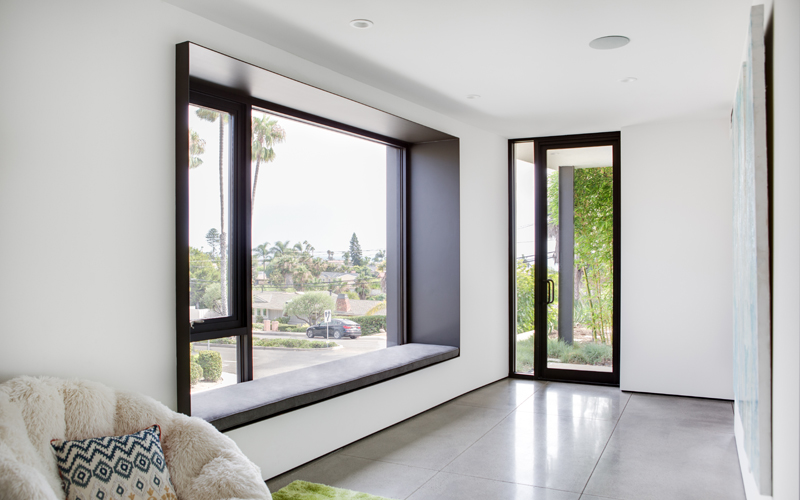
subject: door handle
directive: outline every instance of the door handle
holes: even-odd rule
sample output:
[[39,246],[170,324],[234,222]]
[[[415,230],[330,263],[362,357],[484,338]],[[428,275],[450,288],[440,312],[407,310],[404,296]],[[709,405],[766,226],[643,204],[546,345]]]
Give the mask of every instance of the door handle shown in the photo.
[[547,279],[546,282],[547,287],[546,302],[547,305],[552,304],[555,300],[555,282],[551,279]]

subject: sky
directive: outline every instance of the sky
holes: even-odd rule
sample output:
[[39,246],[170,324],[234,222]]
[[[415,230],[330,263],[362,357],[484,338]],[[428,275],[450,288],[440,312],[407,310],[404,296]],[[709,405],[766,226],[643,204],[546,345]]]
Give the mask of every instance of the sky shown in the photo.
[[[375,251],[386,249],[386,146],[277,116],[278,122],[286,131],[286,142],[275,146],[276,156],[275,161],[261,165],[257,182],[252,227],[252,246],[289,240],[291,244],[306,240],[314,246],[316,256],[327,258],[327,250],[334,250],[337,258],[348,249],[351,236],[356,233],[365,256],[374,257]],[[220,228],[219,177],[219,123],[200,120],[192,107],[190,113],[190,129],[197,132],[206,142],[202,165],[190,170],[190,246],[209,249],[205,236],[210,228]],[[264,115],[254,110],[254,117]],[[229,151],[226,137],[224,151]]]

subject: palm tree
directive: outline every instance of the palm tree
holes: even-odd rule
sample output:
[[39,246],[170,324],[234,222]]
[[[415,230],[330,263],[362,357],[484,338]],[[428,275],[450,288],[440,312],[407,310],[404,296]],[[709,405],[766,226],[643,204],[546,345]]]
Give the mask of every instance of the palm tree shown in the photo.
[[355,283],[355,291],[359,296],[360,300],[365,300],[369,297],[370,291],[370,278],[371,278],[367,272],[363,271],[358,273]]
[[265,271],[266,269],[266,263],[270,256],[269,242],[266,242],[253,249],[253,253],[256,258],[261,261],[264,266]]
[[269,115],[264,115],[261,119],[253,115],[252,122],[252,133],[253,137],[252,150],[252,160],[255,164],[251,201],[251,215],[253,210],[260,166],[262,162],[267,163],[273,161],[276,155],[274,149],[274,145],[284,142],[286,135],[285,130],[279,125],[275,119],[270,119]]
[[199,157],[205,152],[205,140],[202,139],[196,131],[190,131],[190,159],[189,168],[192,169],[199,167],[204,161]]
[[228,316],[227,289],[226,283],[227,273],[227,235],[225,229],[225,199],[224,195],[225,191],[224,184],[224,153],[223,149],[225,124],[228,120],[228,114],[206,108],[201,107],[197,109],[196,114],[200,119],[211,122],[219,121],[219,169],[220,191],[220,230],[219,234],[220,238],[220,280],[221,312],[222,316]]
[[285,254],[291,253],[292,249],[289,245],[291,241],[287,240],[285,241],[276,241],[275,243],[269,250],[270,255],[272,260],[276,257],[281,256]]

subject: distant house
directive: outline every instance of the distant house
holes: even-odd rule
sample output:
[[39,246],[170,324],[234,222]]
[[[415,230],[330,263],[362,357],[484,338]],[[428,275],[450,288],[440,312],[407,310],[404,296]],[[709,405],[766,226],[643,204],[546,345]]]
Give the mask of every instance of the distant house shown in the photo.
[[341,294],[337,296],[336,307],[333,313],[337,316],[343,317],[350,316],[364,316],[366,313],[380,304],[384,304],[383,308],[376,313],[386,315],[385,306],[385,301],[349,299],[346,295]]
[[[284,315],[284,311],[287,303],[296,298],[304,294],[301,292],[290,293],[288,292],[257,292],[253,294],[252,313],[254,317],[261,316],[266,320],[276,320]],[[363,316],[370,310],[383,302],[374,300],[350,300],[345,294],[341,294],[336,297],[336,305],[333,314],[340,317],[353,316]],[[301,324],[305,322],[292,315],[289,321],[290,324]],[[378,311],[378,314],[385,314],[385,311]]]
[[358,274],[351,273],[333,272],[321,272],[319,277],[321,281],[327,283],[338,282],[342,282],[350,284],[354,284]]

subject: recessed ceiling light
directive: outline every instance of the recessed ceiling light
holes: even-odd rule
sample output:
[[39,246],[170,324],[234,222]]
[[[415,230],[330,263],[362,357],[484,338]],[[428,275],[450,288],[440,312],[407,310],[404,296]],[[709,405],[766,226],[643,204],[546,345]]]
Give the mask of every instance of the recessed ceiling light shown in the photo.
[[605,50],[614,49],[622,47],[626,45],[630,42],[630,39],[624,36],[606,36],[604,37],[596,38],[589,43],[589,47],[600,50]]
[[372,27],[374,23],[372,21],[365,19],[355,19],[350,22],[350,26],[357,29],[368,29]]
[[470,94],[465,97],[468,99],[479,99],[481,96],[477,94]]
[[625,83],[630,83],[634,82],[638,80],[636,77],[628,77],[621,79],[620,82]]

